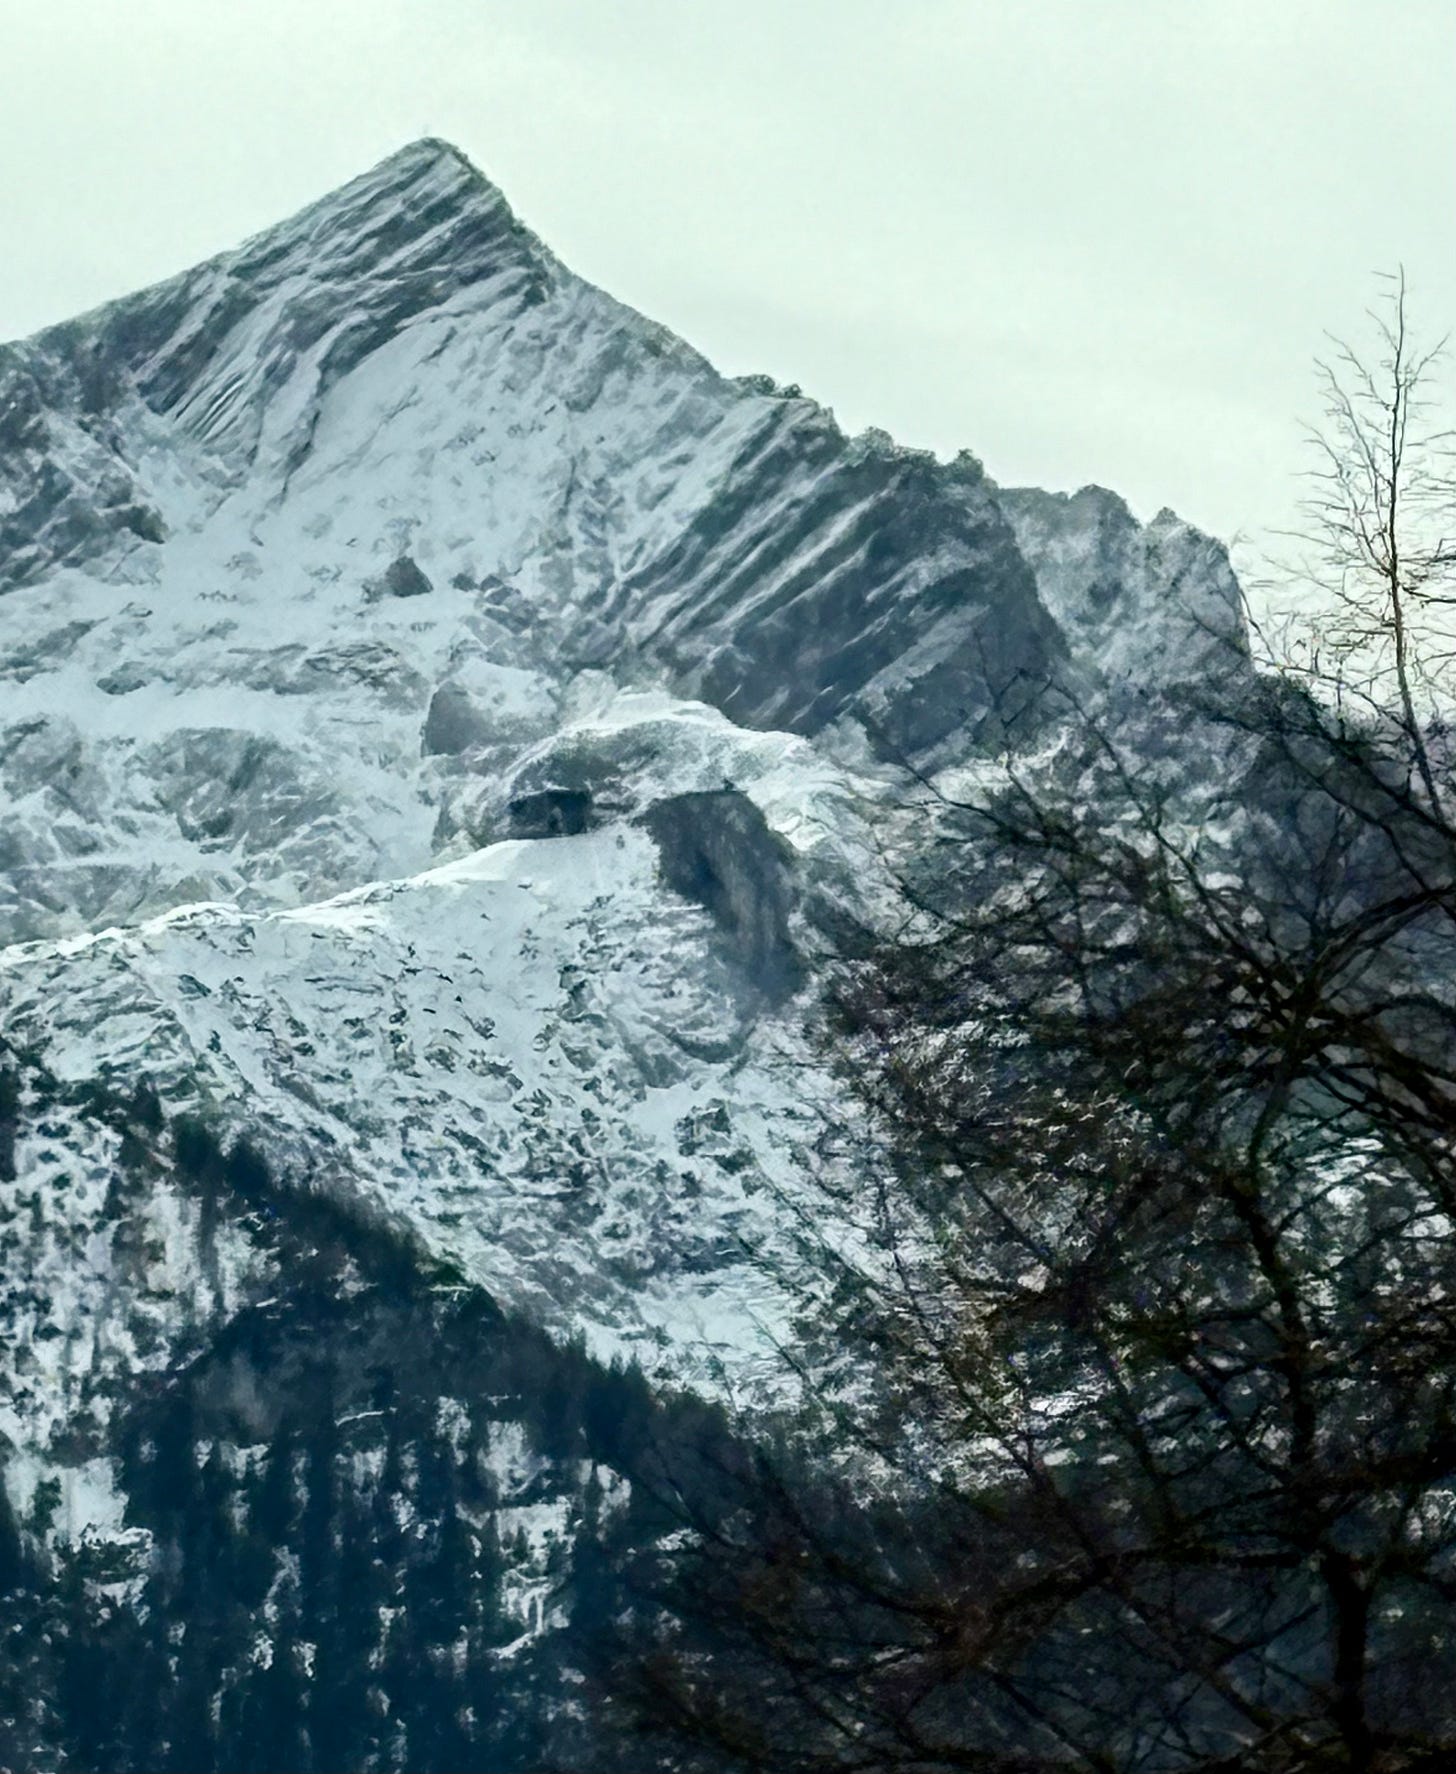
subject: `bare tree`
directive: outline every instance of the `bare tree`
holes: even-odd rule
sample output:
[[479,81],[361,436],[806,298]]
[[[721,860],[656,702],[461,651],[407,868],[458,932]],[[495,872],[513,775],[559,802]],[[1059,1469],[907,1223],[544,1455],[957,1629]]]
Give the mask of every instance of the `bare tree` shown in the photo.
[[[1331,421],[1309,537],[1333,605],[1334,656],[1262,678],[1222,707],[1190,710],[1181,750],[1148,761],[1146,710],[1131,727],[1070,703],[1061,744],[965,806],[937,805],[943,837],[909,891],[919,927],[844,973],[837,1003],[847,1076],[885,1136],[849,1186],[827,1175],[804,1240],[824,1282],[807,1314],[863,1356],[863,1385],[819,1387],[808,1432],[676,1492],[687,1533],[665,1565],[675,1645],[650,1661],[646,1709],[714,1765],[1129,1774],[1134,1770],[1432,1774],[1456,1763],[1456,998],[1448,957],[1456,906],[1456,802],[1439,711],[1446,662],[1438,626],[1453,562],[1439,525],[1443,439],[1420,407],[1432,355],[1412,355],[1397,281],[1373,373],[1347,352],[1325,371]],[[863,1239],[818,1235],[851,1216]]]
[[1383,277],[1384,293],[1369,315],[1374,340],[1368,349],[1332,337],[1330,355],[1317,363],[1323,418],[1307,432],[1315,458],[1300,526],[1289,538],[1300,547],[1299,558],[1281,571],[1282,589],[1302,592],[1298,613],[1277,659],[1338,698],[1354,698],[1365,713],[1395,713],[1424,793],[1437,793],[1426,733],[1443,700],[1440,684],[1452,660],[1456,628],[1443,613],[1456,607],[1456,476],[1453,472],[1453,433],[1439,415],[1435,382],[1445,360],[1445,340],[1423,345],[1411,329],[1404,269]]
[[933,939],[855,971],[840,1000],[853,1074],[891,1132],[883,1171],[851,1197],[826,1181],[822,1219],[857,1212],[869,1236],[857,1259],[837,1236],[817,1246],[840,1335],[867,1358],[864,1389],[820,1394],[818,1465],[800,1448],[763,1452],[683,1516],[695,1535],[677,1568],[682,1654],[655,1663],[658,1716],[747,1766],[1012,1770],[1433,1769],[1456,1752],[1456,1005],[1438,975],[1450,904],[1411,888],[1384,826],[1294,776],[1292,816],[1254,808],[1222,837],[1192,829],[1095,733],[1086,753],[969,809]]

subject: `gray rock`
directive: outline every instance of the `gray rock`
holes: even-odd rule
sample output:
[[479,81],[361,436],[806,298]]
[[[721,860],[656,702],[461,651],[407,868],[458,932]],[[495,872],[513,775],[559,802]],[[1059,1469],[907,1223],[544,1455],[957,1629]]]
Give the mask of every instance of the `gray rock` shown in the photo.
[[767,825],[760,810],[748,797],[729,787],[718,791],[677,795],[657,801],[641,818],[658,847],[664,881],[675,891],[705,907],[714,918],[732,954],[754,987],[772,1002],[789,996],[802,981],[803,968],[789,935],[789,863],[785,847]]
[[489,740],[492,726],[474,705],[464,688],[456,684],[445,684],[436,689],[431,698],[422,734],[422,749],[426,755],[455,756]]
[[1139,524],[1119,495],[1094,485],[1070,495],[1027,488],[1001,489],[997,499],[1034,574],[1039,594],[1078,662],[1112,684],[1131,685],[1144,693],[1215,678],[1246,681],[1251,671],[1238,586],[1223,545],[1163,510],[1147,525]]
[[407,555],[401,555],[394,560],[379,581],[380,594],[403,598],[425,595],[433,590],[432,583],[412,558]]
[[538,838],[580,834],[592,828],[593,822],[592,796],[585,790],[549,788],[511,798],[508,809],[511,836],[518,838]]

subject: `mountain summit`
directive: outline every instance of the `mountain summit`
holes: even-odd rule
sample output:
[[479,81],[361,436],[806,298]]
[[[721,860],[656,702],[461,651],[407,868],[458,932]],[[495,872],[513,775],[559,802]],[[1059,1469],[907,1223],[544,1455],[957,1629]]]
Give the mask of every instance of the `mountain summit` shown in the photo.
[[344,1559],[384,1472],[432,1472],[496,1549],[492,1654],[511,1681],[569,1620],[561,1572],[603,1521],[606,1454],[577,1457],[574,1420],[540,1401],[582,1397],[589,1358],[634,1360],[651,1378],[770,1398],[790,1306],[756,1251],[792,1259],[804,1176],[822,1173],[824,1126],[848,1113],[815,1037],[816,991],[842,932],[903,913],[897,880],[926,822],[906,791],[943,771],[985,770],[1052,720],[1048,685],[1126,704],[1243,668],[1236,588],[1222,548],[1165,513],[1144,528],[1113,494],[999,490],[968,453],[947,464],[874,431],[848,438],[821,405],[764,377],[724,378],[693,348],[564,269],[458,150],[423,140],[230,254],[0,351],[0,1203],[6,1234],[0,1325],[27,1357],[0,1381],[0,1455],[21,1559],[88,1547],[154,1622],[211,1567],[185,1472],[247,1520],[267,1471],[276,1569],[238,1579],[237,1616],[187,1634],[222,1691],[275,1626],[293,1557],[290,1462],[300,1448],[319,1534]]

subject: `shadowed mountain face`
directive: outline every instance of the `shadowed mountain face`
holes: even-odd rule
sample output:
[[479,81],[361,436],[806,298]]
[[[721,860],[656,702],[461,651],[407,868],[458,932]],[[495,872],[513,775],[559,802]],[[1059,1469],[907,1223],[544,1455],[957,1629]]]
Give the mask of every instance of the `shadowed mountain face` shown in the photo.
[[[1060,689],[1138,711],[1248,667],[1224,551],[1165,513],[1143,528],[1112,493],[1001,492],[968,454],[946,464],[873,432],[846,438],[826,409],[761,377],[725,379],[688,345],[568,272],[455,149],[423,141],[229,255],[0,352],[0,1325],[21,1355],[0,1381],[0,1579],[33,1659],[0,1695],[5,1766],[230,1767],[256,1741],[277,1766],[531,1767],[553,1743],[589,1744],[579,1626],[603,1607],[610,1559],[662,1526],[632,1494],[608,1426],[659,1382],[779,1398],[804,1180],[852,1148],[849,1107],[814,1021],[835,931],[894,920],[921,831],[904,774],[978,768],[1045,733]],[[122,1696],[133,1657],[169,1698],[88,1736],[87,1688]],[[231,1572],[236,1607],[204,1594],[207,1569]]]

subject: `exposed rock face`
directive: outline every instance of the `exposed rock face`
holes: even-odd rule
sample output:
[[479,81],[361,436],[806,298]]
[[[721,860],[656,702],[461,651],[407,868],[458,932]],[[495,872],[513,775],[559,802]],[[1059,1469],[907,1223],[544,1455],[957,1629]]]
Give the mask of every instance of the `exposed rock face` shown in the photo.
[[581,834],[593,824],[591,794],[585,790],[549,788],[514,797],[509,805],[512,836],[535,838]]
[[1239,590],[1223,547],[1164,510],[1148,526],[1140,526],[1117,495],[1099,487],[1085,487],[1072,496],[1033,489],[1001,489],[997,499],[1035,576],[1040,596],[1069,643],[1073,655],[1113,682],[1151,687],[1234,678],[1248,671],[1248,650]]
[[390,564],[380,580],[373,582],[366,588],[371,596],[415,597],[428,594],[433,588],[429,579],[408,555],[401,555]]
[[447,682],[438,687],[431,697],[422,733],[422,748],[427,755],[453,756],[489,740],[492,732],[491,723],[475,706],[463,685]]
[[83,368],[39,350],[22,346],[0,348],[0,462],[5,496],[0,497],[0,591],[33,578],[54,564],[83,560],[129,537],[155,542],[163,540],[164,522],[131,470],[104,382],[86,378]]
[[[428,1742],[408,1698],[460,1656],[491,1664],[501,1693],[569,1620],[565,1595],[601,1550],[619,1384],[591,1362],[631,1356],[651,1378],[769,1397],[790,1302],[745,1250],[792,1247],[793,1206],[825,1126],[850,1114],[813,1038],[814,988],[830,932],[889,917],[920,831],[900,767],[982,769],[1048,719],[1047,683],[1153,703],[1195,675],[1247,669],[1223,551],[1165,514],[1142,529],[1112,495],[998,491],[968,455],[946,465],[873,432],[847,438],[824,408],[763,378],[724,379],[689,346],[569,273],[454,149],[424,141],[250,243],[180,277],[0,352],[0,1323],[23,1354],[0,1380],[0,1575],[73,1549],[112,1568],[134,1625],[192,1608],[201,1688],[174,1693],[185,1659],[148,1639],[159,1694],[245,1740],[252,1669],[298,1674],[306,1643],[339,1660],[344,1710],[373,1707],[388,1633],[352,1629],[331,1584],[367,1583],[345,1551],[367,1517],[402,1596],[435,1556],[460,1594],[496,1596],[498,1612],[414,1646],[366,1752],[332,1737],[338,1765],[541,1766],[539,1739]],[[200,1595],[223,1519],[247,1523],[260,1562],[234,1571],[246,1617],[211,1613]],[[327,1620],[288,1598],[306,1556],[331,1574]],[[615,1402],[550,1415],[530,1395],[571,1373],[574,1392]],[[195,1481],[170,1494],[144,1448],[162,1433]],[[372,1429],[387,1379],[430,1400]],[[439,1348],[396,1346],[412,1313],[438,1332]],[[556,1366],[544,1334],[581,1333],[588,1346]],[[111,1765],[113,1749],[75,1738],[71,1765]],[[450,1543],[394,1533],[434,1511]],[[488,1322],[494,1355],[477,1373],[465,1345]],[[148,1738],[147,1765],[204,1765]],[[29,1764],[58,1765],[56,1746],[35,1738]]]
[[1063,656],[1060,638],[1036,600],[1033,584],[996,503],[980,478],[873,439],[846,441],[825,413],[799,399],[761,425],[728,467],[727,486],[695,514],[678,541],[624,590],[653,616],[648,645],[681,672],[683,684],[742,723],[812,734],[851,709],[869,713],[896,746],[914,754],[962,730],[994,739],[1028,714],[1027,684],[1050,675]]
[[788,996],[801,981],[804,973],[789,934],[789,889],[787,848],[775,837],[755,803],[733,788],[674,796],[655,802],[642,819],[658,847],[664,879],[673,890],[705,907],[727,939],[730,951],[752,984],[772,1001]]

